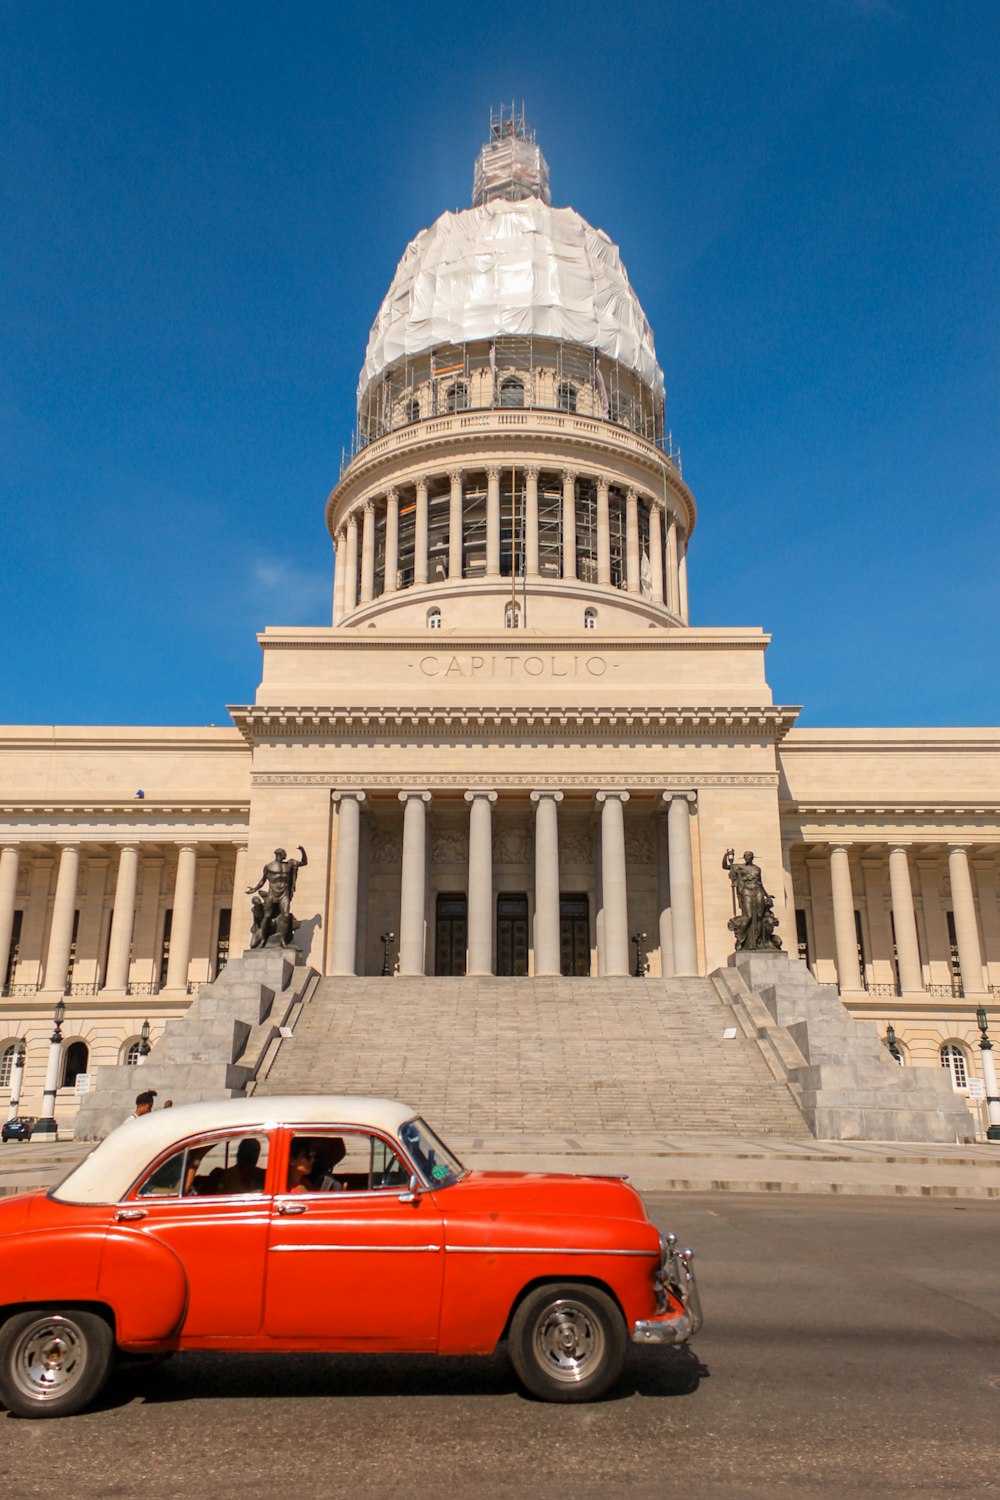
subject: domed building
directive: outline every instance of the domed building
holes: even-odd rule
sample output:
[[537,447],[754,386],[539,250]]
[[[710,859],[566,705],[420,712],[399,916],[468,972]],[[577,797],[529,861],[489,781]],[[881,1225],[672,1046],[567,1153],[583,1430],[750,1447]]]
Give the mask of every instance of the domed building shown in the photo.
[[[725,971],[733,943],[727,849],[754,850],[787,953],[837,990],[846,1015],[875,1022],[905,1066],[943,1069],[958,1093],[980,1094],[977,1005],[994,1021],[1000,980],[1000,742],[995,731],[796,730],[797,707],[774,705],[764,669],[768,637],[759,627],[691,626],[687,576],[698,511],[671,442],[652,331],[614,242],[569,207],[552,207],[547,163],[519,113],[500,111],[475,165],[472,208],[443,215],[409,243],[372,325],[358,383],[355,443],[325,510],[336,552],[331,625],[265,630],[256,702],[231,708],[234,729],[7,729],[0,745],[0,1099],[39,1114],[47,1085],[62,1124],[73,1120],[76,1080],[101,1064],[132,1064],[245,944],[248,888],[276,846],[308,850],[295,895],[299,948],[324,979],[381,981],[385,998],[399,979],[518,979],[527,997],[536,981],[624,980],[644,973],[668,1035],[672,982]],[[51,1078],[53,1006],[63,1001],[57,1079]],[[969,1134],[986,1124],[973,1096]]]

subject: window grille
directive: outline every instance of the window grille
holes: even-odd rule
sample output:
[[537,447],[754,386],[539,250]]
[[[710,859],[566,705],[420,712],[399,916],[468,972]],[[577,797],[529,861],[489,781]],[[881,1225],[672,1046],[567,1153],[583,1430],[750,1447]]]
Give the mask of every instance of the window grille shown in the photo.
[[968,1088],[968,1070],[966,1056],[960,1046],[954,1043],[946,1043],[941,1047],[940,1054],[941,1066],[950,1072],[953,1089],[958,1092],[965,1092]]

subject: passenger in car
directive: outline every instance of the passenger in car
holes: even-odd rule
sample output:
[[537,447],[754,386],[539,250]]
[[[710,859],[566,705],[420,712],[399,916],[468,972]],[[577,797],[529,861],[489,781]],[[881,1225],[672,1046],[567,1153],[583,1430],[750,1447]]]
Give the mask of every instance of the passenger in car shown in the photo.
[[315,1168],[317,1153],[315,1143],[308,1139],[300,1138],[293,1140],[290,1151],[287,1185],[287,1192],[292,1193],[312,1192],[316,1190],[309,1179]]
[[342,1137],[331,1137],[329,1138],[317,1138],[315,1142],[316,1158],[313,1171],[310,1175],[309,1182],[315,1191],[342,1191],[345,1184],[333,1175],[333,1169],[345,1158],[347,1147]]
[[258,1166],[261,1149],[261,1141],[253,1136],[240,1141],[237,1148],[235,1164],[224,1171],[218,1185],[211,1190],[223,1194],[258,1193],[263,1191],[265,1176],[264,1170]]

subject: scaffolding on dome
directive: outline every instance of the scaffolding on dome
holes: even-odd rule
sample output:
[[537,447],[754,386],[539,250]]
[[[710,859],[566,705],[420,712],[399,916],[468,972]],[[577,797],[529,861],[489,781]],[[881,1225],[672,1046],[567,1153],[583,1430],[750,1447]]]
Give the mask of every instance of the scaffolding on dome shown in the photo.
[[551,203],[548,166],[536,142],[534,132],[527,127],[523,102],[519,110],[512,101],[510,106],[503,105],[495,112],[491,107],[489,139],[480,150],[474,167],[473,206],[478,207],[488,200],[501,199],[514,202],[533,197],[541,199],[546,205]]

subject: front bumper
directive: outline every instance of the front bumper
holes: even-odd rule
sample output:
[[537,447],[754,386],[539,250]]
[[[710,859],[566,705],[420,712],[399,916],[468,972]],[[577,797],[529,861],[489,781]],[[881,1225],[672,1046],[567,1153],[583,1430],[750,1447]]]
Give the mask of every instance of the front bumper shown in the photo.
[[663,1241],[661,1263],[655,1278],[658,1303],[657,1313],[652,1318],[639,1320],[633,1325],[631,1337],[634,1342],[642,1344],[677,1345],[687,1342],[700,1328],[703,1321],[700,1300],[693,1270],[693,1252],[689,1249],[677,1250],[676,1236],[668,1234]]

